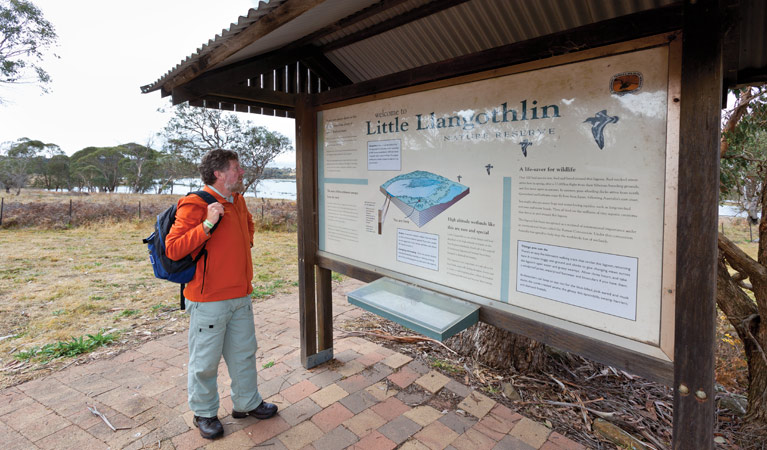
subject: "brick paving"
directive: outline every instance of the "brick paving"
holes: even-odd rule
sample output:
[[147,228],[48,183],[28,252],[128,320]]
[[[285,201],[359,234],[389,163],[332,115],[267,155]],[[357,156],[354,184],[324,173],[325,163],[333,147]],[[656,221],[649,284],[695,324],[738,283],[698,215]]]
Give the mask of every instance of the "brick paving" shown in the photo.
[[[460,450],[505,449],[577,450],[586,448],[530,419],[404,355],[357,337],[337,338],[334,342],[335,360],[307,371],[300,363],[297,295],[284,295],[257,303],[254,309],[259,349],[257,355],[258,368],[270,362],[270,368],[259,369],[259,387],[263,397],[281,406],[279,414],[265,422],[253,418],[235,419],[231,417],[230,381],[223,360],[219,370],[219,393],[221,400],[219,415],[225,430],[224,437],[215,441],[203,440],[192,423],[192,415],[186,401],[186,333],[162,337],[113,358],[70,367],[49,376],[0,391],[0,433],[3,449],[130,449],[153,448],[185,450],[194,449],[268,448],[272,450],[399,449],[409,450],[442,449]],[[336,292],[333,299],[334,316],[337,323],[360,316],[361,310],[348,304],[343,292]],[[440,392],[460,400],[455,408],[445,409]],[[115,432],[86,408],[95,407],[117,428]],[[343,289],[355,289],[362,284],[349,281]]]

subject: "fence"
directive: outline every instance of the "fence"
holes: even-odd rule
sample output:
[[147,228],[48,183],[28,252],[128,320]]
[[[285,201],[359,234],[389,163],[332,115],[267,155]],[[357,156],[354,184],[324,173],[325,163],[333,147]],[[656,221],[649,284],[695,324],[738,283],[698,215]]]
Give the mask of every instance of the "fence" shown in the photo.
[[[57,229],[80,226],[108,221],[127,221],[134,220],[154,221],[156,216],[171,204],[166,201],[104,202],[71,199],[67,202],[5,202],[4,198],[0,198],[0,228],[15,228],[36,227]],[[295,231],[297,227],[297,213],[295,203],[291,201],[245,198],[251,212],[257,230],[272,231]]]

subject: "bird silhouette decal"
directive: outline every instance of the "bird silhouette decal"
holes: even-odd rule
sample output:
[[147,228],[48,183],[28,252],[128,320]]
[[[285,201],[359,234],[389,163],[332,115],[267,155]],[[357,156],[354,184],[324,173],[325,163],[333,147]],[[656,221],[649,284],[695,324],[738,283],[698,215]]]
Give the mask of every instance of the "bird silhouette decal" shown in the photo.
[[591,124],[591,128],[592,134],[599,148],[603,150],[604,144],[604,128],[611,123],[617,123],[620,117],[616,116],[608,116],[606,109],[596,113],[594,117],[589,117],[583,123],[587,122]]
[[490,175],[490,171],[494,166],[491,164],[487,164],[485,167],[486,171],[487,169],[487,174]]
[[527,150],[529,146],[533,145],[533,143],[526,139],[524,141],[520,142],[519,143],[519,144],[521,147],[524,157],[527,157]]

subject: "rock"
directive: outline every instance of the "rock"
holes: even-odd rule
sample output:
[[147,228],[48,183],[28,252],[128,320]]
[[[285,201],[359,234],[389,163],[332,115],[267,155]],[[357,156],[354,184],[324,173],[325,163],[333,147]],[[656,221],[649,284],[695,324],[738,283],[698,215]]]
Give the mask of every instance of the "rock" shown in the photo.
[[522,399],[518,392],[514,388],[511,383],[502,383],[502,392],[509,400],[514,401],[518,401],[522,400]]
[[593,429],[598,435],[622,448],[637,450],[647,450],[647,447],[628,433],[615,425],[602,419],[597,418],[594,422]]
[[747,411],[748,403],[747,398],[743,396],[732,394],[722,395],[719,401],[719,406],[726,409],[739,416],[745,415]]

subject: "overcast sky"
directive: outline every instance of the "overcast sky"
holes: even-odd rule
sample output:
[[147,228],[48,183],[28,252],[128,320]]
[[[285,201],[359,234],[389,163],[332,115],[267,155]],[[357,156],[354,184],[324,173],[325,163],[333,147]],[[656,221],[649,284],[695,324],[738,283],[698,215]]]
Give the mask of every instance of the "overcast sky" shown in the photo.
[[[162,99],[159,90],[149,94],[140,94],[140,86],[152,83],[210,39],[258,4],[258,0],[226,0],[215,2],[208,0],[135,0],[128,2],[96,0],[32,0],[56,29],[59,39],[55,52],[61,59],[47,58],[44,65],[53,79],[49,94],[41,94],[39,87],[28,85],[0,85],[0,96],[6,102],[0,106],[0,143],[25,137],[59,145],[69,155],[87,146],[111,146],[131,142],[145,144],[168,123],[169,116],[156,112],[159,107],[169,105],[169,98]],[[267,117],[254,114],[240,114],[241,118],[281,133],[294,141],[294,123],[292,119]],[[295,166],[295,153],[280,156],[276,162],[277,166]],[[155,139],[154,148],[159,147],[159,141]]]

